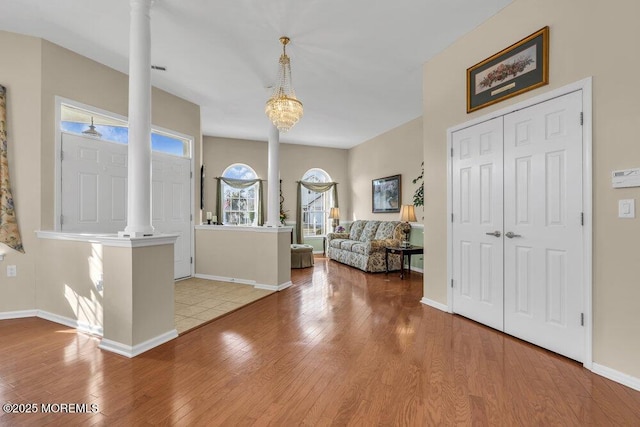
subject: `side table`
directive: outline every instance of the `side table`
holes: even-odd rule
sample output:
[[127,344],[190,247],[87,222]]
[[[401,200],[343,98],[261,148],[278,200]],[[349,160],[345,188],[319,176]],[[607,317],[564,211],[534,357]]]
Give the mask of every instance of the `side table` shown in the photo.
[[385,261],[386,273],[388,274],[389,270],[388,265],[388,258],[389,254],[401,254],[401,271],[400,278],[404,280],[404,260],[406,255],[408,258],[409,271],[410,271],[411,261],[411,255],[418,254],[423,254],[424,248],[420,246],[411,246],[407,247],[385,247]]

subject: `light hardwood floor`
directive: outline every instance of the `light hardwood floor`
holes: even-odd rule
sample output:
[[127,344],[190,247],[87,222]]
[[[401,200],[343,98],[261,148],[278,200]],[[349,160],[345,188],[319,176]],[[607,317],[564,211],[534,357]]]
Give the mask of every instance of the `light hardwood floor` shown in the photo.
[[129,359],[97,349],[97,339],[37,318],[0,321],[0,403],[96,403],[100,411],[94,414],[0,414],[0,425],[235,425],[295,426],[300,425],[398,425],[405,426],[482,425],[504,426],[525,425],[640,425],[640,393],[587,371],[581,365],[458,316],[448,314],[418,303],[422,295],[422,276],[413,272],[408,280],[400,281],[397,274],[369,274],[317,257],[315,268],[292,271],[293,287],[271,295],[183,335],[136,358]]

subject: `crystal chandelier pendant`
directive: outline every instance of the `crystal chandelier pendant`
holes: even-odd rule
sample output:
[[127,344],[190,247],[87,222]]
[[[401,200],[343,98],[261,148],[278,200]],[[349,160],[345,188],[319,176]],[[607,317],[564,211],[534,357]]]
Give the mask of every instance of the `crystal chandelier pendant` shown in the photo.
[[266,104],[265,112],[274,125],[282,132],[287,132],[299,121],[303,114],[303,104],[296,98],[292,83],[291,74],[290,59],[286,54],[286,46],[290,40],[287,36],[279,38],[283,46],[283,52],[279,60],[279,83],[275,86],[273,94]]

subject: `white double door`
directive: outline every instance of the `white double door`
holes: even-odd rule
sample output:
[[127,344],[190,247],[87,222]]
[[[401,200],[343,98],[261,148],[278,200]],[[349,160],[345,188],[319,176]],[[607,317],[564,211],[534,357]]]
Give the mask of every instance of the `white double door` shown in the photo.
[[577,91],[453,133],[452,186],[453,236],[453,311],[489,326],[579,361],[584,359],[583,296],[582,171],[582,91]]
[[[127,222],[127,145],[104,141],[73,134],[62,133],[61,198],[61,230],[82,233],[116,233],[125,229]],[[152,224],[156,232],[178,235],[174,248],[174,277],[179,278],[190,276],[192,255],[191,234],[191,159],[153,152],[152,157]]]

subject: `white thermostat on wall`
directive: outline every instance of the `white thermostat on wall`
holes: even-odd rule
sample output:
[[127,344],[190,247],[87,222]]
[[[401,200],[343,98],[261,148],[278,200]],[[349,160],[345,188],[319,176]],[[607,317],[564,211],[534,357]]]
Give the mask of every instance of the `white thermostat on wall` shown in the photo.
[[617,188],[636,187],[640,186],[640,168],[633,168],[635,169],[630,169],[614,171],[612,173],[612,182],[613,188]]

